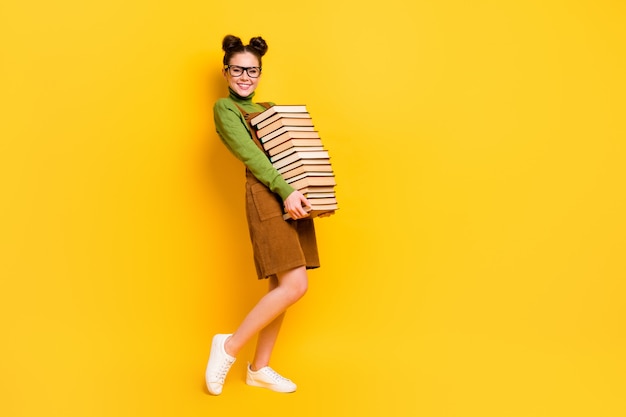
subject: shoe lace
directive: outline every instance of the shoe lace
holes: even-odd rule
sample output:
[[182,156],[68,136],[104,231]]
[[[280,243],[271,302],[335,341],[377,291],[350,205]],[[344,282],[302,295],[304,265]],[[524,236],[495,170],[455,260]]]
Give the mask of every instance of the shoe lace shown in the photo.
[[271,368],[267,366],[264,370],[264,373],[271,378],[277,383],[279,383],[285,381],[291,381],[279,374]]
[[220,367],[216,370],[215,375],[215,376],[221,384],[223,384],[225,380],[225,378],[233,362],[232,362],[227,359],[225,359],[220,365]]

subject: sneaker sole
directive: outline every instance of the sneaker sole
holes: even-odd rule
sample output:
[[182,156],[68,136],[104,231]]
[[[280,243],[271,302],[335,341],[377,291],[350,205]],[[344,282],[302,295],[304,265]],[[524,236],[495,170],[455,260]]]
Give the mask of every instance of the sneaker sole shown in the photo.
[[[209,382],[207,374],[205,370],[205,380],[207,388],[210,394],[215,395],[220,395],[223,390],[223,385],[216,382]],[[210,354],[209,360],[209,364],[213,355],[210,355],[215,351],[219,351],[221,348],[221,341],[217,334],[216,336],[213,337]],[[216,385],[214,388],[210,385]],[[208,369],[208,363],[207,365],[207,371]]]
[[295,388],[288,388],[286,387],[282,388],[273,384],[269,384],[261,382],[258,382],[248,377],[246,379],[246,384],[250,386],[264,388],[268,389],[275,392],[284,393],[291,393],[296,391],[297,387]]

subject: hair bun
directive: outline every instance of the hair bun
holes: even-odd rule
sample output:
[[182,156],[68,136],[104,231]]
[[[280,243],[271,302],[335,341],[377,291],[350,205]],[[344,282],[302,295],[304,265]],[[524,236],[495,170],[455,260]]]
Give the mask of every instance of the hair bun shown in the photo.
[[261,56],[265,55],[268,49],[268,46],[266,42],[261,36],[250,38],[249,47],[253,49]]
[[244,46],[240,38],[233,35],[226,35],[223,40],[222,44],[222,48],[224,52],[229,53],[243,50]]

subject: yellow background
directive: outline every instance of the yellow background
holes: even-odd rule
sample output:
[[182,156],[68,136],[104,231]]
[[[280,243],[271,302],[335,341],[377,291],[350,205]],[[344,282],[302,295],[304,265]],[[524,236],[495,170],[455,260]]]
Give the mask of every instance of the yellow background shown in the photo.
[[[410,416],[622,416],[626,414],[625,192],[626,6],[615,0],[559,1],[387,1],[371,4],[352,0],[232,2],[196,1],[3,1],[0,7],[0,195],[0,326],[0,416],[68,416],[349,415]],[[300,385],[295,395],[282,395],[245,386],[244,369],[253,347],[247,347],[232,370],[221,398],[205,393],[203,374],[213,333],[231,331],[266,288],[255,279],[243,210],[243,168],[220,143],[213,129],[212,103],[227,92],[221,74],[221,38],[229,32],[245,39],[262,34],[270,45],[257,98],[284,104],[307,104],[334,162],[340,211],[331,218],[316,220],[323,267],[310,273],[310,293],[290,311],[272,364]]]

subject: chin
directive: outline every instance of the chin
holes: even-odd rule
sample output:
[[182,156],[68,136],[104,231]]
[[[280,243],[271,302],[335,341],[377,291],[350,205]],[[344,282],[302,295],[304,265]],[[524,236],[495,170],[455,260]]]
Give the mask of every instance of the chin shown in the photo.
[[236,90],[238,94],[242,97],[246,97],[250,96],[253,92],[255,90]]

